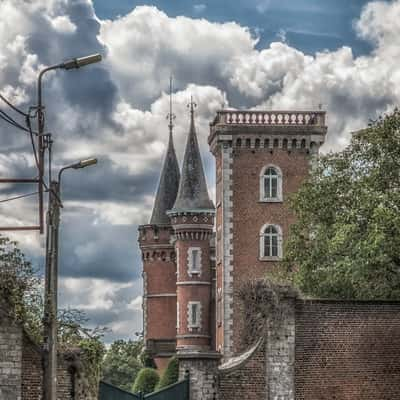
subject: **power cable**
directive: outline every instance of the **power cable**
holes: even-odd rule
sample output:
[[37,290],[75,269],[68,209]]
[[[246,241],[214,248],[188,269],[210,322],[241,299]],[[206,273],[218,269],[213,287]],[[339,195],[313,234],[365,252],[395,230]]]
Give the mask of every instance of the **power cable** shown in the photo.
[[[21,130],[29,133],[29,130],[17,122],[5,112],[4,111],[0,109],[0,119],[2,119],[11,125]],[[35,133],[36,135],[36,132]]]
[[0,99],[5,103],[11,108],[15,111],[24,116],[25,117],[29,116],[28,115],[28,114],[22,111],[15,106],[9,101],[1,94],[0,95]]
[[34,192],[21,195],[8,198],[0,200],[0,203],[2,203],[15,200],[22,198],[23,198],[35,195],[39,193],[38,191]]

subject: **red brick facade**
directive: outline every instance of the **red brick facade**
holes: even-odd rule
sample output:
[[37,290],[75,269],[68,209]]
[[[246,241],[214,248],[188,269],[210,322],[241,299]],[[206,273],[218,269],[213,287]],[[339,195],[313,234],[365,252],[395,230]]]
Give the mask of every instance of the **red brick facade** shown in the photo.
[[[240,339],[243,327],[242,317],[237,294],[244,282],[251,279],[264,277],[266,273],[278,265],[280,257],[263,257],[261,253],[263,246],[261,241],[262,229],[271,224],[279,230],[279,249],[281,253],[293,218],[288,208],[288,199],[291,194],[296,192],[308,173],[313,158],[324,139],[327,130],[323,112],[310,113],[314,116],[306,125],[297,115],[289,113],[224,111],[219,113],[211,126],[209,143],[216,160],[216,286],[218,314],[216,325],[216,348],[223,353],[225,357],[229,357],[243,350],[240,346]],[[266,200],[262,194],[264,188],[263,173],[270,166],[279,173],[278,195],[276,199]],[[218,293],[222,298],[218,303]]]
[[142,250],[143,265],[144,293],[144,309],[145,319],[144,323],[145,333],[145,338],[150,340],[148,347],[152,349],[153,353],[158,355],[154,360],[161,371],[166,365],[170,357],[174,354],[176,337],[176,311],[177,307],[176,294],[176,256],[174,246],[170,243],[171,239],[172,229],[170,226],[159,226],[147,225],[140,228],[139,242]]

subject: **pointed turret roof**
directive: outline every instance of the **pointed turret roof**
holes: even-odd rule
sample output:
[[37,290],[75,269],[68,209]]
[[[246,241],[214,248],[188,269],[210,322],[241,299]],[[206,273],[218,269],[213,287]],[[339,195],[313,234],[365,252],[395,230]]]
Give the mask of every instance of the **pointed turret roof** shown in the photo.
[[155,225],[170,224],[170,219],[165,212],[173,207],[177,194],[179,185],[180,177],[179,167],[173,143],[172,128],[170,128],[169,140],[167,149],[160,178],[150,223]]
[[190,107],[191,118],[190,123],[190,127],[185,150],[182,168],[182,173],[177,196],[172,212],[187,211],[214,210],[214,206],[209,197],[197,138],[194,120],[194,109],[195,103],[191,100]]

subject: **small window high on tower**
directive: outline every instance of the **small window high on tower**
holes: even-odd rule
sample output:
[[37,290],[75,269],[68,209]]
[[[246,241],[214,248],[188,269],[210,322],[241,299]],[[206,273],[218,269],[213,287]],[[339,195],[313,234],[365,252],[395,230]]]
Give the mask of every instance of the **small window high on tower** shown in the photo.
[[267,202],[278,202],[282,201],[282,174],[280,169],[276,166],[268,165],[263,168],[260,174],[260,201]]

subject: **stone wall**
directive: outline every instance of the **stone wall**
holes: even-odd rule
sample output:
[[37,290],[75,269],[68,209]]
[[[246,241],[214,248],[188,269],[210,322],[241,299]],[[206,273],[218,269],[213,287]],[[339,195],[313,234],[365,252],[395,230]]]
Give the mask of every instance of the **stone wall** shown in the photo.
[[0,315],[0,400],[21,400],[21,367],[23,340],[22,331],[20,327],[12,323],[7,317]]
[[214,353],[210,353],[210,358],[205,353],[201,354],[189,356],[183,356],[178,353],[179,363],[179,375],[180,379],[184,378],[186,373],[189,373],[190,385],[189,384],[190,392],[190,400],[217,400],[217,367],[219,359],[218,355]]

